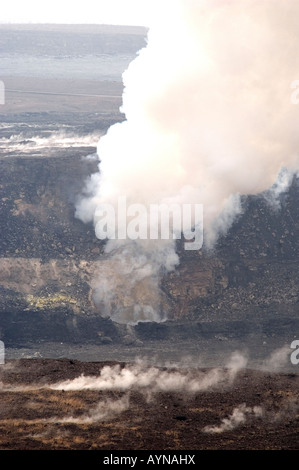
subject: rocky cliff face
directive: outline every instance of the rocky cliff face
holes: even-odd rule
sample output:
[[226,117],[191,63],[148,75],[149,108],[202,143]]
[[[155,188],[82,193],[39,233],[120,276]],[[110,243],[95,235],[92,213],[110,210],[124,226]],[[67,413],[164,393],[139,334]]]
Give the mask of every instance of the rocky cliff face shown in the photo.
[[165,281],[165,288],[177,306],[176,315],[202,319],[209,321],[219,318],[225,319],[258,318],[270,312],[276,316],[296,316],[298,312],[298,292],[299,226],[298,219],[299,211],[298,204],[299,192],[298,179],[294,178],[291,186],[288,191],[280,196],[279,205],[269,202],[263,195],[253,197],[249,196],[243,199],[243,213],[235,222],[226,236],[221,238],[212,252],[203,250],[197,253],[180,252],[181,263],[176,272],[171,274]]
[[[119,329],[109,321],[102,319],[92,300],[92,279],[103,257],[103,243],[95,238],[93,226],[84,224],[74,217],[74,207],[76,199],[83,187],[86,177],[97,170],[96,160],[83,158],[95,151],[95,147],[49,147],[37,152],[25,151],[26,141],[20,151],[2,151],[0,162],[0,213],[1,217],[0,264],[0,315],[1,337],[8,343],[21,343],[37,337],[46,339],[75,341],[81,338],[105,341],[118,338]],[[215,323],[248,321],[253,325],[262,322],[270,328],[283,328],[285,324],[292,329],[298,328],[299,238],[299,180],[294,178],[291,187],[279,197],[279,204],[270,203],[264,196],[244,197],[242,203],[243,211],[226,235],[221,238],[214,250],[185,251],[178,245],[180,264],[176,270],[163,278],[161,284],[165,300],[170,306],[170,319],[178,322]],[[103,129],[112,122],[104,122]],[[39,124],[44,117],[39,115]],[[44,122],[45,131],[48,124]]]

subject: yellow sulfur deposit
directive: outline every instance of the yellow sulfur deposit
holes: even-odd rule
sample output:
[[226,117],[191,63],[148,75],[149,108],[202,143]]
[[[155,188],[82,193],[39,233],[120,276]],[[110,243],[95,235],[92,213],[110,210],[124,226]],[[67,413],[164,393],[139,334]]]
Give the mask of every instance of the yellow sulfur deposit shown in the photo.
[[28,303],[28,307],[35,309],[48,309],[60,307],[65,307],[70,304],[73,306],[77,305],[77,301],[73,298],[69,296],[61,294],[56,294],[50,295],[46,296],[40,297],[32,295],[28,295],[26,299]]

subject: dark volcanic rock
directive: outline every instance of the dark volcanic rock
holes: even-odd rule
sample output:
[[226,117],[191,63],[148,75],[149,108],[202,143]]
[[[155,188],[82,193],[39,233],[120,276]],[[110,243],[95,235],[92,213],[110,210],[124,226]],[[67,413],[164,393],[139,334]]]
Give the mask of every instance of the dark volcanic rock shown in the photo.
[[[31,337],[66,341],[91,340],[99,339],[96,325],[102,322],[91,301],[91,285],[92,275],[103,250],[103,242],[96,239],[92,225],[87,225],[75,218],[74,204],[88,176],[98,169],[94,160],[82,160],[82,156],[95,152],[93,148],[86,149],[80,148],[65,151],[49,149],[49,153],[39,157],[20,156],[0,159],[0,212],[2,223],[0,244],[2,272],[0,276],[2,295],[0,306],[2,337],[9,343],[22,344]],[[227,235],[219,240],[213,252],[203,249],[198,252],[185,251],[178,246],[180,261],[179,267],[162,280],[162,288],[172,307],[172,320],[199,322],[204,325],[213,322],[216,333],[227,337],[237,331],[240,336],[253,330],[268,329],[276,332],[282,329],[298,330],[298,298],[299,264],[298,210],[299,192],[298,179],[294,179],[289,191],[281,196],[280,205],[276,208],[260,196],[243,198],[243,214],[237,219]],[[169,325],[140,325],[135,329],[141,340],[153,338],[166,340],[170,335]],[[115,329],[111,334],[107,333],[103,336],[118,342]],[[193,335],[196,328],[191,328],[189,334]],[[81,331],[80,335],[77,325],[79,320]]]

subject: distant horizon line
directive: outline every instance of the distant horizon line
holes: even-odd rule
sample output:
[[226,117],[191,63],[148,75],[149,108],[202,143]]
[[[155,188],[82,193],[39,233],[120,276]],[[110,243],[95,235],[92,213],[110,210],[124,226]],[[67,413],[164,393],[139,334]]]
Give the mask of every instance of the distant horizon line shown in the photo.
[[19,21],[0,21],[0,25],[6,25],[10,26],[15,25],[15,26],[19,25],[38,26],[42,25],[57,26],[96,26],[119,27],[140,28],[145,29],[149,29],[149,26],[140,24],[136,24],[114,23],[94,23],[64,22],[48,22],[50,21],[45,22],[41,21],[37,22],[36,21],[32,22],[24,21],[23,22]]

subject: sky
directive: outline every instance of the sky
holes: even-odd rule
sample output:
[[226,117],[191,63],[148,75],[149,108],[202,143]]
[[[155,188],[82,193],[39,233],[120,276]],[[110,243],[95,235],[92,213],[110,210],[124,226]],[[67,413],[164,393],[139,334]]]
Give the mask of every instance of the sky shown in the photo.
[[154,13],[154,5],[162,2],[165,0],[85,0],[82,2],[77,2],[73,0],[11,0],[2,4],[1,8],[0,23],[72,23],[112,24],[131,25],[150,26]]

